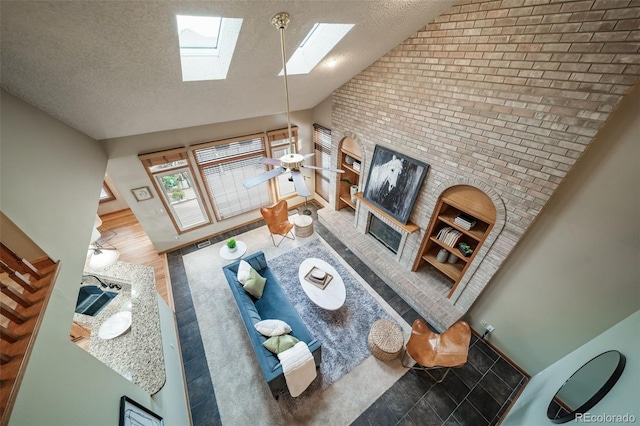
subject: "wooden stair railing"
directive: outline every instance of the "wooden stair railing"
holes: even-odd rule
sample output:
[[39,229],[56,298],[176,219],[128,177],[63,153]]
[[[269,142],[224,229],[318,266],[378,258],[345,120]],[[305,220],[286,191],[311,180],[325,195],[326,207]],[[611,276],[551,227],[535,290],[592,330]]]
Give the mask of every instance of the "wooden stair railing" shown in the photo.
[[12,281],[30,293],[35,293],[37,290],[37,288],[31,284],[29,277],[23,275],[15,271],[9,267],[0,259],[0,272],[5,272]]
[[0,284],[0,291],[6,295],[20,305],[24,307],[28,307],[36,303],[32,301],[23,296],[23,295],[12,287],[4,284]]
[[42,277],[38,270],[28,261],[15,254],[12,250],[2,243],[0,241],[0,256],[5,263],[11,268],[17,272],[24,275],[27,274],[31,275],[36,281],[42,278]]
[[[48,258],[30,262],[22,259],[2,243],[0,250],[0,269],[3,279],[0,285],[1,293],[6,296],[0,304],[0,314],[3,318],[5,325],[0,327],[0,425],[4,426],[8,425],[9,419],[22,378],[26,369],[31,351],[59,270],[57,263]],[[20,267],[16,271],[13,266]]]

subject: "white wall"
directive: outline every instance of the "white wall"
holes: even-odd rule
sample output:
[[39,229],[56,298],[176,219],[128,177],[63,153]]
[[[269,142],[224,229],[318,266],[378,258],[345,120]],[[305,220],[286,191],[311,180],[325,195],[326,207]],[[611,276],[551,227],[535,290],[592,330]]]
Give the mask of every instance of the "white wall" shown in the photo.
[[318,124],[324,127],[331,129],[331,123],[333,98],[332,94],[323,101],[314,107],[313,112],[313,121]]
[[637,188],[640,181],[640,145],[638,141],[640,130],[640,86],[636,85],[635,90],[626,96],[540,215],[468,313],[471,324],[476,330],[482,330],[480,320],[486,320],[496,328],[489,340],[530,374],[537,373],[640,308],[640,193]]
[[[110,425],[117,424],[120,397],[125,394],[144,405],[155,408],[161,414],[165,411],[171,413],[171,424],[186,424],[189,415],[184,409],[178,414],[173,402],[166,408],[154,402],[147,393],[106,366],[71,342],[69,336],[78,291],[107,161],[106,154],[98,142],[84,135],[2,90],[1,97],[0,195],[2,211],[54,260],[60,261],[60,271],[35,344],[10,420],[10,425],[71,425],[75,424]],[[170,385],[182,387],[182,383],[174,383]]]
[[[532,378],[507,416],[503,421],[502,426],[538,426],[553,423],[548,419],[546,414],[549,403],[557,391],[568,377],[589,360],[601,353],[610,350],[619,350],[626,358],[626,366],[619,380],[609,393],[588,412],[594,416],[606,414],[611,415],[623,415],[628,414],[634,416],[636,422],[640,420],[640,405],[637,398],[640,393],[640,349],[638,345],[638,330],[640,330],[640,311],[638,311],[545,369]],[[604,421],[597,424],[620,424],[614,422]]]
[[[241,136],[287,127],[286,113],[276,115],[216,124],[111,139],[102,141],[109,157],[108,172],[121,196],[125,199],[158,252],[164,252],[191,242],[195,242],[226,230],[261,218],[259,211],[250,212],[216,223],[211,209],[214,224],[181,234],[177,233],[157,193],[137,156],[142,153]],[[291,112],[292,125],[299,126],[299,139],[302,154],[312,152],[312,110]],[[150,186],[155,198],[137,203],[130,190],[142,186]],[[305,202],[303,197],[295,197],[288,200],[290,206]],[[309,170],[303,172],[313,178],[307,181],[309,188],[314,188],[313,173]],[[205,198],[205,188],[199,180]]]

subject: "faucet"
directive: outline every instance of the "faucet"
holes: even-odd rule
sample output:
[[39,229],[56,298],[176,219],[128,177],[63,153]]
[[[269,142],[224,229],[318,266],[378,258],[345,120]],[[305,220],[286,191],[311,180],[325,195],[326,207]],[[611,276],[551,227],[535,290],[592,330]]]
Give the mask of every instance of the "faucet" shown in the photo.
[[92,277],[96,279],[100,284],[102,288],[107,288],[107,287],[111,289],[116,288],[117,290],[121,290],[122,286],[118,284],[111,283],[107,284],[103,281],[97,276],[92,274],[85,274],[81,277],[85,278],[86,277]]

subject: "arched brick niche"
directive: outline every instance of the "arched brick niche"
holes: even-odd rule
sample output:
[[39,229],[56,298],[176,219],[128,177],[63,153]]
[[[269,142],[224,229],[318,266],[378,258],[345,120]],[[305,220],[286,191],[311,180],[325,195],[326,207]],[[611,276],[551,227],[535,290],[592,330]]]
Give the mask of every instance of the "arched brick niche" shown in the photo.
[[350,191],[350,187],[354,187],[356,192],[361,190],[363,181],[362,175],[363,161],[363,149],[362,145],[355,137],[349,136],[345,136],[338,143],[336,168],[344,171],[336,175],[335,208],[337,210],[347,209],[356,210],[356,202],[354,201]]
[[[506,256],[502,250],[492,250],[499,238],[505,226],[506,220],[506,210],[504,202],[497,192],[484,181],[473,178],[456,178],[445,181],[433,192],[428,201],[433,210],[437,208],[439,200],[453,189],[460,188],[470,188],[486,196],[486,202],[490,202],[495,210],[495,220],[486,234],[483,241],[473,259],[467,267],[463,275],[448,298],[450,303],[465,313],[483,290]],[[429,234],[424,236],[429,239]]]
[[[332,131],[331,163],[331,167],[335,169],[341,169],[341,165],[343,157],[343,148],[354,153],[359,157],[361,164],[360,176],[358,186],[362,189],[364,179],[363,175],[366,155],[364,143],[354,133],[350,132],[339,133]],[[342,173],[330,173],[330,182],[329,186],[330,192],[329,199],[329,203],[334,209],[339,210],[345,206],[339,206],[339,202],[341,179],[344,177]]]

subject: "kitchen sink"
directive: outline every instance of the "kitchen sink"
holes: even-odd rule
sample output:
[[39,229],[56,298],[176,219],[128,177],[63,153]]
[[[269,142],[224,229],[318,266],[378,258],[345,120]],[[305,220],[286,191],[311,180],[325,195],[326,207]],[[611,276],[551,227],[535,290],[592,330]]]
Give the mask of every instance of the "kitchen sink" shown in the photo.
[[115,292],[104,291],[96,285],[88,285],[80,288],[75,310],[76,313],[93,316],[97,315],[112,300],[119,294]]

